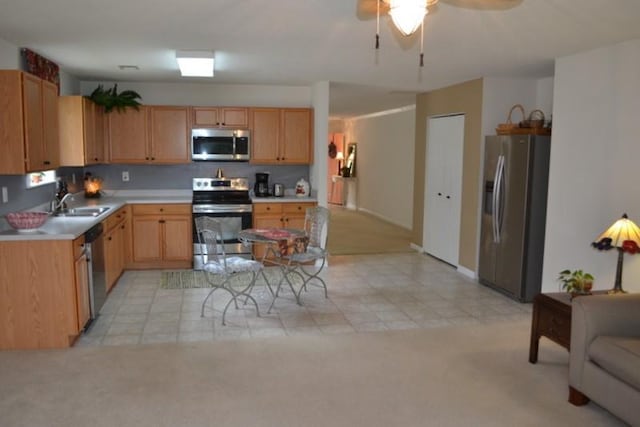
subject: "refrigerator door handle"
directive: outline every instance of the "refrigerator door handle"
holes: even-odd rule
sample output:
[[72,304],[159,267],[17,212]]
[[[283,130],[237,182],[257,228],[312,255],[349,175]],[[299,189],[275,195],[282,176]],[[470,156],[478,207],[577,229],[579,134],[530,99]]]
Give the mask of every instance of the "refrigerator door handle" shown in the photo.
[[497,193],[499,176],[500,170],[501,156],[499,156],[497,163],[493,182],[492,201],[491,218],[492,224],[492,228],[493,240],[496,244],[498,240],[497,231]]
[[501,154],[498,159],[498,163],[496,173],[496,177],[494,195],[495,195],[494,214],[494,234],[495,232],[494,242],[499,243],[501,240],[501,231],[502,221],[501,212],[503,193],[504,169],[505,157]]

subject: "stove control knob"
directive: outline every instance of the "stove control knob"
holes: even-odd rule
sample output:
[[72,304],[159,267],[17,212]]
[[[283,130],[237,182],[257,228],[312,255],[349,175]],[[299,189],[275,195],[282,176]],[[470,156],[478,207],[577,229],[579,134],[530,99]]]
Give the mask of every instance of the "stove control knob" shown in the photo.
[[199,187],[203,184],[200,182],[196,182],[196,186]]

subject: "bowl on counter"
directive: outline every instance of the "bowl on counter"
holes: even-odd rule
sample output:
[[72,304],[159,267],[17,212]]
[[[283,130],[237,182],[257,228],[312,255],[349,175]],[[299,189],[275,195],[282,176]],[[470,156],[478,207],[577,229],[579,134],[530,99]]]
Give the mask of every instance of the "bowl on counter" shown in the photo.
[[6,214],[6,219],[10,226],[20,232],[25,232],[34,231],[43,225],[49,217],[49,213],[45,212],[14,212]]

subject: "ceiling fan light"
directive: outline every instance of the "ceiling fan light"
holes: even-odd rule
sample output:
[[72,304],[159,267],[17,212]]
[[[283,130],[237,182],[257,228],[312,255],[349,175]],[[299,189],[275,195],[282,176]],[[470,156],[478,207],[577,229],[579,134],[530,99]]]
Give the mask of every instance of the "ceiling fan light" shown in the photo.
[[391,0],[389,13],[395,25],[402,34],[408,36],[414,33],[420,26],[428,12],[426,0]]

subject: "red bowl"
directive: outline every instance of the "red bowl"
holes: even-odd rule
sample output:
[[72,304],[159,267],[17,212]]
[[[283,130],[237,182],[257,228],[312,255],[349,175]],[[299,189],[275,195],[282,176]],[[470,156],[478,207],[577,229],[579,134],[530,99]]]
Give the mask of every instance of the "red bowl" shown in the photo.
[[23,230],[36,229],[43,225],[47,219],[49,215],[47,212],[14,212],[6,214],[6,218],[8,223],[15,229],[19,230]]

